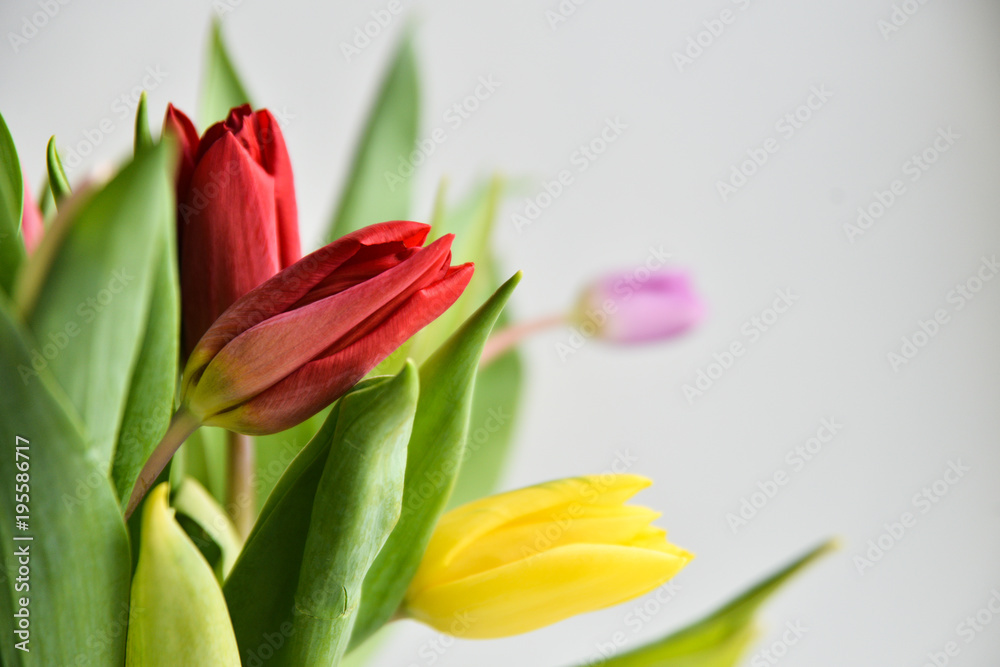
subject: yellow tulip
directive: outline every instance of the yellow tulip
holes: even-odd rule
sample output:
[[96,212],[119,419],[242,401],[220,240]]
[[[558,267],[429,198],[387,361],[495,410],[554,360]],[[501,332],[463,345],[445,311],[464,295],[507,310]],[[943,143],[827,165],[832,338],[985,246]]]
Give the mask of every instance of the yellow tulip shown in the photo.
[[440,631],[465,638],[498,638],[532,631],[575,615],[615,605],[653,590],[675,576],[694,556],[666,540],[666,531],[649,525],[660,513],[623,503],[652,482],[641,476],[610,474],[560,480],[481,499],[452,510],[441,518],[407,592],[401,612]]

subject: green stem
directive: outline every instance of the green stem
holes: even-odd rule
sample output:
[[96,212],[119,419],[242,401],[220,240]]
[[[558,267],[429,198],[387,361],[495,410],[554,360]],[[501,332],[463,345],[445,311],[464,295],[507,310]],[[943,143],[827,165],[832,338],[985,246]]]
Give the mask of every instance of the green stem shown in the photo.
[[201,424],[183,405],[173,416],[166,433],[149,458],[141,471],[135,484],[125,514],[125,519],[129,518],[141,502],[152,485],[180,446]]
[[244,539],[248,536],[255,520],[256,490],[253,483],[255,471],[255,449],[253,439],[249,436],[229,431],[228,436],[228,462],[227,509],[240,536]]

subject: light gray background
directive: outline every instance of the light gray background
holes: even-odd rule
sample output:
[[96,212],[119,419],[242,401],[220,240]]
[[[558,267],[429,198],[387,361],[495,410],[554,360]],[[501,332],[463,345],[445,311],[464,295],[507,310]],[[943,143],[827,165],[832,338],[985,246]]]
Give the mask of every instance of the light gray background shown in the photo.
[[[569,332],[551,332],[526,345],[530,375],[516,450],[504,486],[607,470],[621,450],[636,458],[631,470],[657,479],[640,500],[663,511],[662,526],[699,558],[677,578],[677,595],[637,628],[628,615],[643,599],[524,636],[491,643],[460,641],[440,655],[431,648],[433,633],[414,624],[401,624],[379,665],[562,665],[590,657],[620,629],[632,647],[691,620],[788,558],[832,533],[843,537],[843,549],[798,580],[765,609],[761,648],[780,640],[785,622],[800,622],[808,631],[780,662],[785,665],[920,665],[951,640],[961,647],[950,665],[994,666],[1000,651],[1000,617],[966,643],[956,627],[1000,590],[1000,504],[997,329],[1000,280],[989,282],[959,311],[947,294],[998,252],[998,4],[991,1],[928,1],[887,39],[878,26],[894,12],[892,0],[837,2],[586,2],[553,30],[545,15],[557,2],[404,1],[404,15],[414,20],[422,74],[424,134],[442,124],[447,107],[472,93],[480,76],[492,76],[501,86],[434,154],[419,176],[418,219],[426,216],[437,179],[447,173],[457,194],[495,168],[527,184],[502,212],[495,238],[506,268],[526,271],[512,308],[521,317],[543,316],[572,302],[577,287],[598,272],[645,262],[651,245],[661,246],[693,274],[711,312],[697,332],[675,343],[626,351],[591,342],[564,362],[555,350]],[[33,2],[5,2],[1,11],[0,104],[34,183],[42,177],[45,140],[53,132],[67,148],[111,118],[112,129],[74,177],[129,150],[132,120],[115,100],[141,85],[147,66],[166,74],[148,93],[157,119],[169,100],[193,112],[211,3],[182,1],[161,4],[74,1],[66,5],[15,54],[7,35],[40,8]],[[284,112],[307,246],[315,242],[342,183],[360,124],[405,20],[398,17],[349,63],[338,46],[388,3],[235,2],[226,19],[227,38],[256,100]],[[535,222],[518,233],[510,218],[613,117],[629,127]],[[826,416],[844,428],[735,534],[725,517],[777,470],[792,471],[785,454],[812,435]],[[715,184],[770,136],[781,146],[739,192],[723,203]],[[911,362],[894,372],[886,357],[941,307],[951,318]],[[907,188],[880,220],[851,244],[843,228],[897,177]],[[907,510],[918,520],[876,565],[859,574],[854,558]],[[747,351],[692,405],[681,391],[735,340]],[[693,63],[679,71],[673,56],[726,8],[734,20]],[[812,86],[824,86],[833,95],[793,137],[783,138],[774,123],[806,101]],[[905,161],[932,145],[939,127],[960,136],[916,183],[903,173]],[[786,288],[798,301],[754,343],[740,330]],[[971,469],[924,515],[913,497],[957,461]]]

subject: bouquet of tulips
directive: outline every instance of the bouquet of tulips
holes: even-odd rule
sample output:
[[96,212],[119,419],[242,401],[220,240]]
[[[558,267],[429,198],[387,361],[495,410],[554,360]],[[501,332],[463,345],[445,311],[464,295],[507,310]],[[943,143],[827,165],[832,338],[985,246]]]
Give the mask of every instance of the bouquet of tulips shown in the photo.
[[[216,25],[211,35],[199,129],[187,115],[170,105],[155,140],[144,98],[137,109],[134,154],[109,177],[68,182],[54,139],[47,147],[47,175],[36,199],[21,172],[12,135],[0,118],[0,420],[4,441],[0,454],[0,609],[6,628],[0,643],[0,666],[324,666],[362,662],[377,630],[397,619],[411,619],[458,638],[490,639],[523,633],[661,589],[691,561],[692,554],[668,541],[652,510],[627,502],[651,482],[637,474],[604,472],[492,495],[510,440],[525,368],[516,344],[544,326],[574,326],[578,335],[622,344],[671,338],[695,325],[702,309],[685,274],[663,270],[633,281],[626,273],[595,281],[568,315],[516,324],[502,311],[520,278],[500,276],[488,234],[504,186],[495,178],[452,206],[442,188],[429,224],[409,221],[409,184],[387,186],[384,175],[417,141],[417,74],[412,46],[405,40],[396,54],[362,137],[325,246],[302,254],[292,165],[275,115],[252,107]],[[658,641],[632,650],[603,649],[590,661],[612,665],[734,665],[752,644],[755,610],[782,582],[829,547],[825,544],[805,554],[711,615]]]

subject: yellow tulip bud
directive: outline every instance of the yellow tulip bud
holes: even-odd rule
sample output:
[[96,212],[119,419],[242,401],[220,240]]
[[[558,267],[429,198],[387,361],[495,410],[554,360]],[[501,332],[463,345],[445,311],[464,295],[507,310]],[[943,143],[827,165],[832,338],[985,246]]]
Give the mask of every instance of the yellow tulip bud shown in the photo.
[[647,508],[624,505],[625,501],[652,482],[641,476],[610,474],[560,480],[481,499],[452,510],[441,518],[404,600],[402,613],[440,631],[465,638],[498,638],[531,631],[579,614],[608,607],[649,592],[675,576],[694,556],[666,541],[666,532],[649,524],[660,515]]

